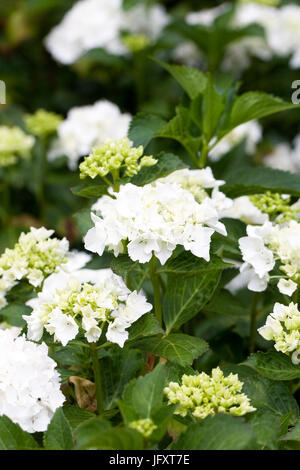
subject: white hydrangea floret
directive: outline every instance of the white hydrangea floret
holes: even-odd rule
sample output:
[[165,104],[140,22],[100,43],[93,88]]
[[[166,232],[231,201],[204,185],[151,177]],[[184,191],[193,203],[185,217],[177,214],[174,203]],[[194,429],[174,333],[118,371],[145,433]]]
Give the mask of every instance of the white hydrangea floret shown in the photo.
[[48,347],[43,343],[39,345],[26,340],[24,336],[17,336],[16,332],[12,329],[0,330],[0,415],[6,415],[14,422],[18,424],[23,430],[31,433],[38,432],[42,432],[46,430],[56,409],[63,405],[65,398],[60,389],[60,380],[59,375],[55,368],[56,364],[48,355]]
[[39,341],[43,334],[44,329],[64,346],[76,337],[81,327],[88,342],[97,342],[105,325],[109,326],[106,333],[107,340],[117,344],[122,348],[128,337],[128,328],[143,315],[152,309],[152,305],[148,303],[142,293],[132,292],[127,288],[122,278],[114,274],[110,269],[95,270],[81,269],[70,274],[63,272],[50,276],[45,282],[43,289],[36,298],[30,300],[26,303],[33,309],[30,315],[23,315],[28,327],[28,338],[35,341]]

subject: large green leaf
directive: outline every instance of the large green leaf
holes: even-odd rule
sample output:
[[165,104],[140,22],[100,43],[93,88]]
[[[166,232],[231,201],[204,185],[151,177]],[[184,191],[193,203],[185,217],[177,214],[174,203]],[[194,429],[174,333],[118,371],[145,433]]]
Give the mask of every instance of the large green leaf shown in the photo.
[[128,136],[133,143],[135,147],[141,145],[145,148],[152,139],[156,137],[160,130],[166,123],[166,122],[158,116],[150,114],[144,113],[139,113],[132,118],[128,132]]
[[186,92],[189,95],[190,99],[195,99],[200,94],[204,93],[207,83],[207,78],[205,74],[198,69],[182,65],[171,65],[159,61],[160,65],[162,65],[176,80]]
[[0,416],[0,450],[26,450],[35,449],[40,448],[32,435],[22,430],[19,425],[12,422],[9,418],[5,416]]
[[265,412],[256,411],[255,413],[249,413],[247,416],[247,422],[250,423],[256,433],[257,441],[261,449],[271,449],[273,450],[278,448],[277,440],[280,432],[280,422],[277,416],[269,413]]
[[160,356],[172,362],[174,362],[182,366],[190,365],[193,361],[195,359],[208,350],[208,343],[202,339],[184,334],[171,334],[162,338],[155,337],[142,339],[134,343],[134,347],[138,348],[145,352]]
[[0,310],[0,314],[4,320],[8,323],[13,326],[22,327],[24,327],[26,323],[22,316],[30,313],[32,309],[29,307],[23,304],[14,303],[10,303],[2,309]]
[[106,431],[99,434],[83,445],[77,448],[82,449],[87,449],[112,450],[116,450],[120,451],[127,450],[143,450],[143,438],[142,434],[137,431],[133,429],[127,428],[115,428]]
[[132,324],[130,328],[128,329],[129,335],[128,341],[134,341],[140,338],[152,336],[158,334],[162,334],[163,330],[161,329],[155,316],[151,313],[146,313],[142,317]]
[[158,273],[162,273],[173,274],[184,276],[192,276],[196,274],[203,273],[210,271],[216,271],[232,267],[232,265],[223,261],[219,257],[215,255],[211,255],[209,262],[195,256],[190,252],[185,251],[174,258],[172,257],[168,262],[157,270]]
[[181,169],[186,168],[186,164],[181,161],[179,157],[171,153],[166,153],[162,152],[154,157],[159,161],[153,166],[149,167],[143,167],[139,173],[132,178],[131,183],[138,186],[142,186],[156,180],[167,176],[174,171]]
[[125,281],[127,285],[131,290],[135,290],[140,291],[143,284],[149,275],[148,269],[149,271],[148,263],[141,264],[137,261],[132,261],[128,255],[121,254],[117,257],[113,258],[111,262],[111,267],[114,272],[122,277]]
[[76,429],[74,435],[76,446],[77,449],[83,447],[88,446],[90,442],[96,440],[98,436],[110,430],[111,430],[111,424],[102,417],[96,417],[93,415],[90,419],[86,420],[79,425]]
[[300,441],[300,421],[299,419],[296,423],[296,425],[292,428],[284,435],[280,437],[280,440],[287,441]]
[[84,237],[88,231],[90,229],[95,226],[91,218],[91,209],[89,208],[87,209],[83,209],[73,215],[77,223],[77,224],[81,237]]
[[300,176],[298,175],[283,171],[269,168],[260,167],[250,168],[246,171],[237,171],[228,175],[226,184],[222,186],[222,190],[228,197],[235,198],[244,195],[255,194],[259,194],[268,190],[272,192],[288,194],[295,196],[300,197]]
[[300,378],[300,367],[292,363],[290,357],[280,352],[271,350],[265,353],[260,352],[251,355],[244,363],[246,365],[253,368],[260,374],[271,379],[276,380],[291,380]]
[[[80,424],[94,417],[94,414],[86,409],[80,408],[77,406],[71,405],[67,405],[63,407],[63,409],[64,415],[68,422],[73,432]],[[73,373],[74,375],[74,371],[70,371]]]
[[255,434],[251,426],[245,422],[243,418],[234,417],[230,415],[218,414],[218,415],[201,420],[197,423],[190,426],[170,447],[171,450],[242,450],[246,449],[250,450],[257,448]]
[[116,399],[120,397],[126,384],[140,372],[144,360],[140,351],[126,349],[114,352],[110,355],[101,359],[101,365],[100,369],[104,396],[104,405],[105,409],[110,409],[115,405]]
[[299,108],[299,106],[285,101],[272,95],[262,92],[247,92],[238,97],[233,104],[227,129],[226,128],[226,133],[241,124],[255,119],[259,119],[266,116],[282,111]]
[[77,196],[79,196],[87,198],[96,198],[101,196],[105,194],[107,194],[108,185],[102,180],[98,178],[96,179],[98,180],[94,180],[91,182],[89,181],[76,186],[71,188],[72,192]]
[[44,436],[44,444],[46,449],[53,450],[71,450],[74,446],[71,429],[69,423],[64,415],[62,408],[58,408],[55,413],[50,423]]
[[167,333],[171,331],[172,329],[177,328],[188,321],[201,311],[207,302],[211,299],[220,279],[221,271],[216,271],[214,270],[183,278],[175,274],[168,275],[168,282],[164,301],[163,312],[164,321],[167,329]]
[[124,391],[121,404],[123,402],[125,406],[134,410],[135,416],[139,418],[150,418],[162,406],[163,400],[163,391],[165,384],[165,368],[163,364],[158,364],[153,371],[139,378],[128,385]]
[[213,137],[218,126],[220,121],[220,119],[225,107],[225,103],[224,100],[215,89],[212,79],[209,77],[205,91],[203,96],[202,111],[202,131],[208,143],[212,137]]

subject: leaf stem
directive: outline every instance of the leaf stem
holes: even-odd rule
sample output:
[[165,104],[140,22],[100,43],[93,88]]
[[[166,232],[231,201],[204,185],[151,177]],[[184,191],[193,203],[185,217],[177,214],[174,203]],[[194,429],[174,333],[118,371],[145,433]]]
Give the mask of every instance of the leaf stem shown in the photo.
[[95,385],[96,387],[97,411],[97,414],[100,415],[104,412],[103,406],[103,402],[102,383],[101,379],[100,368],[97,352],[97,348],[96,343],[90,343],[90,349],[93,367]]
[[259,298],[259,293],[254,293],[253,298],[250,314],[250,324],[249,345],[249,351],[250,353],[254,352],[255,347],[256,333],[256,328],[257,310],[257,306]]
[[201,151],[200,158],[199,166],[200,168],[204,168],[206,166],[209,149],[209,146],[205,139],[204,141],[203,139],[203,143]]
[[159,276],[156,270],[157,260],[155,256],[154,257],[154,253],[149,263],[149,273],[151,282],[153,287],[154,301],[154,307],[155,315],[160,326],[161,328],[162,326],[162,305],[161,300],[160,283]]

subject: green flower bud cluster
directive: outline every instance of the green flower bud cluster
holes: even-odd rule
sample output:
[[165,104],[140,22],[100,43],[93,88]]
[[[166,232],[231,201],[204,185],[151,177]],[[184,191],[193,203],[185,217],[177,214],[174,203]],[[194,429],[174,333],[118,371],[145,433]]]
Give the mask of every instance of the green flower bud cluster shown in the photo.
[[56,132],[58,126],[63,119],[62,116],[53,112],[49,112],[42,109],[38,109],[34,114],[29,114],[25,115],[24,120],[27,128],[29,132],[37,136],[42,138],[47,136]]
[[130,141],[126,136],[118,141],[108,140],[101,146],[95,147],[90,155],[86,157],[80,165],[80,178],[84,179],[84,178],[89,177],[93,179],[97,176],[104,177],[109,173],[112,173],[114,177],[119,174],[121,169],[125,169],[123,176],[127,176],[131,177],[138,173],[143,166],[154,166],[157,162],[152,156],[143,156],[143,146],[133,147]]
[[132,421],[129,425],[129,427],[136,430],[142,434],[145,438],[149,438],[152,434],[155,429],[157,429],[157,426],[156,426],[151,418],[144,418],[146,419],[135,420],[137,421]]
[[133,53],[139,52],[149,46],[150,42],[150,40],[148,36],[141,34],[128,34],[123,36],[122,40],[125,46]]
[[4,167],[12,165],[16,163],[19,157],[25,159],[30,156],[30,151],[34,144],[34,137],[26,134],[18,127],[14,127],[0,126],[0,167]]
[[28,234],[22,233],[19,238],[13,249],[6,249],[4,253],[0,256],[0,295],[2,299],[0,303],[2,307],[6,304],[4,296],[17,282],[24,278],[28,280],[30,284],[36,287],[40,286],[46,277],[56,271],[59,266],[67,262],[69,245],[66,239],[49,238],[53,234],[53,230],[47,230],[43,227],[39,229],[32,228]]
[[291,205],[291,197],[288,195],[284,195],[276,193],[271,193],[270,191],[266,191],[266,193],[261,194],[253,195],[249,197],[250,201],[262,212],[268,214],[271,221],[275,221],[277,223],[281,223],[286,222],[292,220],[299,220],[298,214],[300,209],[292,206]]
[[164,390],[168,398],[168,404],[178,404],[175,413],[184,417],[188,414],[192,414],[194,417],[202,419],[220,412],[237,416],[242,416],[249,412],[255,411],[255,408],[251,406],[249,398],[241,392],[244,383],[238,380],[238,375],[232,373],[228,376],[224,377],[223,373],[219,367],[213,369],[211,377],[203,372],[197,375],[183,375],[181,380],[183,385],[172,381]]

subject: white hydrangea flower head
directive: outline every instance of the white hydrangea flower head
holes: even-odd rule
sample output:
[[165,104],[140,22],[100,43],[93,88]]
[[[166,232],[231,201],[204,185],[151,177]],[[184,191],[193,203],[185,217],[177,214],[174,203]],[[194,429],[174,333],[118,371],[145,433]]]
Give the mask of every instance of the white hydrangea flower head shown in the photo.
[[76,337],[80,328],[84,331],[85,337],[89,343],[98,341],[106,324],[108,325],[106,336],[107,340],[117,344],[122,348],[128,337],[128,328],[143,315],[152,309],[152,305],[147,302],[144,295],[135,291],[131,292],[126,286],[122,278],[116,275],[109,269],[95,270],[81,269],[70,274],[62,272],[51,275],[45,282],[42,290],[36,298],[30,300],[26,303],[33,309],[30,315],[23,315],[28,327],[28,338],[38,342],[42,337],[44,329],[50,334],[54,336],[54,340],[59,342],[64,346]]
[[213,175],[211,168],[209,167],[204,169],[194,170],[184,169],[175,171],[166,177],[158,180],[157,181],[168,183],[177,183],[184,189],[189,191],[194,196],[196,201],[199,203],[203,202],[205,198],[209,198],[217,211],[220,217],[228,210],[232,207],[232,200],[226,197],[218,188],[226,182],[222,180],[216,180]]
[[209,260],[210,239],[213,233],[217,231],[224,235],[226,234],[225,226],[220,222],[218,213],[210,197],[206,197],[200,205],[191,193],[176,183],[158,182],[139,187],[129,183],[120,187],[119,193],[113,193],[114,198],[103,196],[91,208],[100,215],[90,214],[95,226],[87,232],[84,240],[86,249],[97,253],[101,256],[105,248],[112,250],[116,256],[124,250],[123,242],[128,242],[127,247],[129,257],[134,261],[145,263],[150,261],[153,253],[163,265],[171,255],[177,245],[183,245],[186,250],[191,252],[196,256]]
[[19,238],[13,249],[6,249],[0,257],[0,309],[6,305],[5,294],[22,279],[27,279],[30,284],[36,288],[40,287],[46,277],[60,269],[71,270],[75,267],[79,268],[86,264],[90,259],[89,255],[85,253],[69,252],[69,243],[66,238],[60,240],[56,238],[51,238],[55,230],[47,230],[45,227],[37,228],[32,227],[28,233],[22,233]]
[[168,400],[168,404],[176,404],[177,407],[174,413],[184,417],[189,414],[199,419],[203,419],[210,415],[214,415],[217,413],[231,414],[237,416],[242,416],[257,409],[251,406],[249,398],[242,392],[243,382],[239,381],[237,374],[230,374],[225,376],[219,367],[212,369],[211,377],[203,372],[196,375],[183,375],[181,380],[182,384],[171,382],[164,390]]
[[213,161],[220,160],[221,156],[227,153],[237,145],[241,143],[245,139],[245,149],[248,154],[254,153],[257,145],[262,137],[262,129],[260,125],[257,121],[251,121],[246,123],[242,124],[234,129],[229,133],[222,138],[212,149],[209,154],[209,158]]
[[122,114],[118,106],[107,100],[101,100],[92,105],[77,107],[72,108],[68,113],[67,117],[64,121],[60,123],[57,130],[58,138],[54,143],[48,155],[48,159],[51,161],[64,155],[68,157],[68,166],[73,170],[77,168],[79,157],[88,155],[94,147],[103,145],[108,140],[119,140],[127,135],[131,117],[128,113]]
[[[251,275],[248,287],[251,290],[265,290],[269,281],[269,272],[275,267],[275,260],[278,260],[280,264],[280,269],[283,273],[282,278],[286,279],[290,282],[282,281],[278,283],[279,290],[287,295],[292,294],[295,290],[295,284],[299,286],[300,278],[300,224],[294,220],[276,225],[270,222],[266,222],[263,226],[247,226],[247,232],[248,236],[240,238],[239,243],[245,265],[241,266],[241,271],[250,269],[253,270],[253,278]],[[257,285],[252,284],[259,280],[261,281],[261,288],[259,289]]]
[[56,409],[62,406],[65,400],[64,396],[60,389],[60,378],[56,368],[56,364],[48,355],[48,347],[43,343],[39,345],[26,340],[24,336],[18,336],[13,329],[0,330],[0,415],[6,415],[14,422],[18,424],[23,430],[31,433],[38,432],[42,432],[46,430]]
[[142,34],[147,36],[151,40],[156,39],[162,30],[168,22],[168,17],[164,8],[159,5],[149,6],[139,5],[127,11],[123,10],[122,5],[122,0],[82,0],[75,3],[73,7],[69,10],[59,25],[54,28],[47,37],[45,43],[48,50],[56,60],[64,64],[71,64],[77,60],[81,55],[94,48],[104,48],[110,53],[119,55],[126,54],[128,50],[122,41],[122,31],[131,34]]
[[269,341],[271,340],[275,342],[274,346],[276,350],[288,355],[292,354],[292,361],[297,364],[300,362],[298,358],[300,347],[300,313],[297,304],[292,302],[287,306],[279,303],[275,303],[273,311],[267,318],[265,325],[258,329],[259,334],[265,339]]

